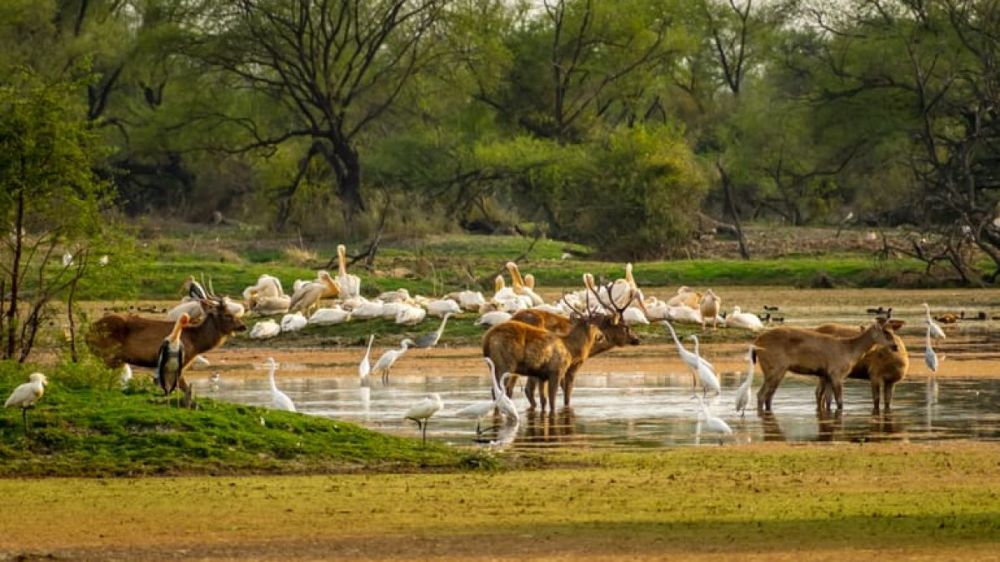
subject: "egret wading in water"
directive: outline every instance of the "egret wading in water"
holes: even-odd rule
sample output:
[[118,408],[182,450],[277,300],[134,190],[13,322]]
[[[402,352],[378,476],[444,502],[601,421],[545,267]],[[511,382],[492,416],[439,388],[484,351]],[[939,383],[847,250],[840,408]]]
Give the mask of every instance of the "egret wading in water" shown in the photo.
[[189,324],[190,318],[188,314],[184,313],[177,319],[171,332],[162,342],[158,355],[156,372],[158,384],[164,392],[164,396],[168,396],[177,388],[186,360],[185,361],[186,352],[181,337],[183,328]]
[[358,369],[361,386],[370,386],[370,379],[369,375],[371,371],[370,356],[371,349],[374,339],[374,334],[371,334],[368,341],[366,352],[360,363]]
[[939,364],[939,357],[933,348],[931,339],[933,334],[932,328],[929,324],[926,337],[924,360],[925,358],[925,364],[932,374],[928,381],[927,398],[929,404],[937,403],[938,397],[938,385],[936,379],[936,374]]
[[426,430],[429,419],[432,416],[443,408],[443,403],[438,393],[434,393],[429,395],[423,400],[410,408],[404,413],[404,418],[414,421],[422,432],[422,442],[426,444]]
[[744,381],[743,381],[737,391],[735,410],[741,413],[741,418],[745,418],[745,410],[750,402],[752,394],[752,384],[754,376],[755,363],[754,358],[754,347],[752,344],[747,352],[748,366]]
[[688,337],[694,341],[694,356],[698,359],[697,368],[697,376],[701,383],[703,388],[703,396],[706,395],[710,388],[717,396],[721,394],[721,387],[718,378],[710,364],[701,360],[699,350],[699,341],[696,335],[692,335]]
[[47,377],[43,373],[36,372],[29,375],[29,382],[22,384],[15,388],[4,404],[4,408],[16,407],[20,407],[22,411],[25,435],[29,434],[29,429],[27,419],[27,410],[34,407],[38,400],[43,396],[45,387],[48,382]]
[[932,319],[929,306],[927,303],[923,303],[923,307],[925,308],[926,318],[925,320],[928,326],[929,332],[929,336],[938,339],[945,339],[946,335],[940,326]]
[[396,361],[405,354],[409,347],[413,345],[413,341],[407,337],[400,344],[400,349],[392,349],[385,351],[376,363],[372,371],[375,374],[381,375],[383,384],[387,384],[391,369]]
[[700,365],[704,365],[709,369],[714,371],[712,364],[687,350],[682,344],[678,338],[674,329],[670,323],[666,321],[661,322],[669,331],[676,345],[680,357],[692,373],[692,386],[697,387],[697,374]]
[[495,375],[495,366],[489,357],[484,358],[490,370],[491,391],[494,398],[474,403],[457,411],[455,415],[467,418],[474,418],[477,424],[476,429],[477,436],[481,434],[481,419],[496,410],[507,419],[517,423],[519,419],[519,415],[512,401],[503,390],[506,381],[512,373],[504,373],[498,382]]
[[292,400],[283,392],[277,388],[275,380],[275,373],[278,365],[273,358],[269,357],[265,364],[269,371],[268,375],[270,386],[270,390],[272,401],[270,406],[274,409],[296,412],[296,408]]
[[709,432],[718,434],[720,439],[720,446],[723,442],[722,439],[724,435],[729,435],[733,433],[731,428],[725,421],[718,417],[713,415],[704,401],[700,396],[693,397],[698,400],[701,411],[699,415],[698,422],[699,434],[702,427]]

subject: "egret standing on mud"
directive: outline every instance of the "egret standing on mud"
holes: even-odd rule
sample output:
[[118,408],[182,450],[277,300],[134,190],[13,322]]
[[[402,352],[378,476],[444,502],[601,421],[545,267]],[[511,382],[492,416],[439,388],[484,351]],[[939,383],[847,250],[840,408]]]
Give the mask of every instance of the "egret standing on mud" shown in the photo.
[[43,396],[45,385],[47,385],[47,378],[43,373],[36,372],[29,375],[29,382],[20,385],[16,387],[4,404],[4,408],[15,407],[20,407],[22,410],[22,416],[24,424],[25,434],[29,433],[27,418],[27,410],[34,407],[35,403]]
[[434,393],[429,395],[422,401],[409,408],[404,414],[404,418],[416,422],[422,433],[422,442],[426,444],[426,429],[429,418],[439,411],[443,408],[443,403],[438,393]]

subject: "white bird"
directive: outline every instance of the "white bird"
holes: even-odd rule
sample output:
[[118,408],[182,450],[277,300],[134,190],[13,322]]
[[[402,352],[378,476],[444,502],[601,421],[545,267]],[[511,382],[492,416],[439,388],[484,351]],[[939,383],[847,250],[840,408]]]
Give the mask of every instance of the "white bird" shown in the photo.
[[398,310],[395,319],[395,323],[401,325],[415,325],[421,323],[426,316],[426,310],[418,306],[404,305]]
[[427,305],[427,313],[440,318],[447,314],[459,314],[462,310],[459,304],[455,301],[451,299],[441,299],[430,301]]
[[249,336],[252,339],[266,339],[274,337],[281,333],[281,328],[279,324],[273,320],[269,319],[256,323],[251,330]]
[[703,423],[706,430],[713,433],[718,433],[720,437],[720,446],[722,443],[722,437],[733,433],[731,427],[722,419],[712,414],[708,407],[700,396],[695,395],[699,403],[701,410],[699,417],[699,423]]
[[380,357],[372,370],[373,374],[381,375],[383,383],[387,383],[391,369],[396,361],[404,355],[409,347],[413,345],[413,340],[406,338],[400,344],[400,349],[390,349],[385,351]]
[[209,360],[202,355],[198,355],[194,357],[193,361],[205,366],[209,366],[211,364]]
[[925,358],[925,364],[932,374],[928,382],[928,401],[936,404],[938,396],[938,385],[936,379],[936,374],[939,364],[939,358],[932,346],[932,329],[929,324],[926,337],[924,360]]
[[374,339],[374,334],[371,334],[369,338],[365,355],[359,364],[359,376],[362,386],[370,386],[370,382],[369,375],[371,371],[370,356],[371,349]]
[[355,275],[348,274],[346,267],[346,247],[342,244],[337,246],[338,260],[338,268],[339,272],[337,278],[341,299],[346,299],[360,295],[360,278]]
[[36,372],[29,375],[29,382],[22,384],[15,388],[4,404],[4,408],[15,407],[20,407],[22,410],[22,415],[26,436],[29,431],[27,423],[27,410],[34,407],[35,403],[43,396],[45,387],[48,382],[47,377],[43,373]]
[[122,368],[122,372],[119,378],[120,384],[122,389],[126,389],[133,377],[133,373],[130,365],[126,363]]
[[426,429],[429,418],[439,411],[443,408],[443,403],[439,395],[435,393],[430,395],[422,401],[414,405],[405,412],[404,419],[409,419],[417,423],[418,427],[422,433],[422,441],[426,444]]
[[321,271],[318,275],[318,280],[304,283],[301,287],[296,288],[294,293],[291,298],[289,309],[294,312],[301,310],[308,312],[318,307],[321,299],[326,293],[335,293],[338,291],[336,282],[330,276],[327,272]]
[[721,305],[721,299],[716,295],[712,289],[708,289],[702,297],[700,304],[700,313],[702,317],[702,328],[704,329],[706,320],[711,320],[713,329],[717,329],[717,320]]
[[456,294],[455,296],[462,309],[469,311],[478,311],[480,307],[486,302],[482,293],[477,291],[465,290]]
[[712,364],[687,350],[682,344],[678,338],[671,324],[667,320],[660,323],[668,328],[675,343],[678,350],[679,355],[682,360],[692,372],[693,374],[697,372],[700,364],[704,364],[710,369],[714,371]]
[[623,311],[622,318],[627,325],[642,324],[648,324],[650,323],[643,311],[633,305]]
[[209,377],[210,384],[210,388],[211,392],[218,392],[219,388],[219,384],[221,379],[220,373],[214,373]]
[[261,296],[252,292],[250,309],[254,312],[261,315],[283,314],[288,311],[291,303],[291,297],[286,295],[272,296]]
[[333,325],[348,322],[351,318],[351,313],[338,307],[322,308],[316,310],[308,319],[308,323],[314,325]]
[[377,318],[382,315],[384,304],[378,300],[359,302],[351,311],[353,318],[360,319],[368,319]]
[[62,262],[63,266],[68,268],[72,265],[73,261],[73,256],[71,253],[67,252],[63,254],[62,258]]
[[379,294],[378,299],[386,303],[397,302],[409,302],[412,300],[407,288],[401,288],[396,290],[383,292]]
[[923,303],[923,307],[925,308],[926,316],[925,320],[928,325],[930,335],[937,339],[945,339],[946,336],[941,327],[932,319],[929,306],[927,303]]
[[166,319],[170,321],[175,321],[183,315],[186,314],[194,321],[199,320],[204,314],[204,308],[199,300],[188,300],[181,303],[172,308],[167,312]]
[[99,259],[98,261],[99,265],[103,266],[107,266],[109,263],[109,256],[107,255],[102,255]]
[[505,373],[498,382],[495,376],[495,366],[489,358],[484,358],[490,370],[490,379],[492,394],[495,398],[474,403],[459,410],[455,413],[456,416],[475,419],[477,423],[476,430],[477,435],[481,435],[481,419],[496,409],[506,418],[515,422],[519,421],[519,415],[512,401],[502,389],[507,379],[512,373]]
[[267,274],[263,274],[258,277],[256,284],[245,288],[243,292],[244,301],[248,303],[249,308],[254,308],[251,301],[255,295],[258,298],[277,297],[281,297],[285,296],[280,280],[273,276]]
[[748,367],[745,379],[741,384],[737,390],[736,405],[735,410],[741,413],[741,418],[745,416],[745,410],[750,403],[752,392],[752,384],[754,376],[755,363],[754,358],[754,346],[750,345],[747,356],[748,362]]
[[734,306],[732,311],[725,319],[723,324],[727,327],[732,327],[745,329],[753,331],[762,330],[764,326],[760,319],[757,315],[750,313],[742,312],[740,307]]
[[668,304],[666,310],[666,318],[671,321],[698,324],[703,324],[703,318],[700,311],[685,305],[681,305],[675,306]]
[[722,393],[719,380],[712,367],[706,362],[701,360],[699,350],[699,342],[696,335],[692,335],[688,337],[694,341],[694,353],[698,361],[696,370],[698,378],[701,382],[703,387],[703,394],[706,394],[709,389],[713,390],[716,396]]
[[285,314],[280,323],[281,332],[291,332],[298,331],[304,328],[308,325],[308,320],[299,312]]
[[476,325],[484,325],[493,326],[510,320],[512,316],[510,313],[502,311],[492,311],[484,314],[477,320]]
[[296,412],[296,408],[289,396],[277,388],[275,380],[275,373],[277,368],[277,364],[273,358],[269,357],[265,364],[269,370],[268,376],[270,385],[271,399],[271,407],[274,409]]
[[450,312],[445,314],[437,330],[416,338],[414,343],[414,347],[419,348],[430,348],[435,346],[440,340],[448,320],[453,315]]

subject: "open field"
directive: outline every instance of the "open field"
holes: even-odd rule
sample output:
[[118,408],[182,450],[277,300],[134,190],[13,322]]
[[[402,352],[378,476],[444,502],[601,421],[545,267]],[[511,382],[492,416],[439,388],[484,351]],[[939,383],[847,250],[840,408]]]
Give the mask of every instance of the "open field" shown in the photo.
[[717,448],[628,455],[554,455],[545,461],[549,468],[511,471],[437,474],[373,474],[255,477],[166,478],[110,480],[0,480],[6,507],[0,511],[0,553],[65,559],[120,560],[650,560],[664,559],[840,560],[874,556],[881,560],[997,560],[1000,524],[1000,446],[958,443],[945,446],[883,445]]

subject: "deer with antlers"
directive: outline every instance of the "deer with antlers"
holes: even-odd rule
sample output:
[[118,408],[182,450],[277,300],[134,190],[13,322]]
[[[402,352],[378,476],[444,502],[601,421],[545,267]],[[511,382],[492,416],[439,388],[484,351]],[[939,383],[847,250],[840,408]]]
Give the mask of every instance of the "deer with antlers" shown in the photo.
[[[535,314],[530,320],[538,323],[531,325],[517,321],[505,322],[490,329],[483,338],[483,354],[494,362],[498,372],[509,372],[531,377],[543,388],[542,410],[548,405],[550,415],[554,414],[557,390],[565,381],[564,404],[569,405],[572,388],[568,373],[571,378],[596,347],[604,351],[610,345],[638,344],[638,339],[622,319],[622,314],[630,302],[620,307],[614,303],[603,303],[611,315],[595,314],[589,309],[589,292],[586,311],[573,307],[574,315],[564,324],[547,315]],[[590,291],[600,298],[593,285],[592,277],[585,276],[585,283]],[[507,395],[512,394],[514,382],[509,378],[506,388]],[[535,407],[533,387],[528,397],[531,407]],[[555,328],[555,332],[547,330],[545,326]]]
[[[161,344],[174,328],[175,322],[142,317],[135,315],[108,314],[93,324],[85,338],[92,351],[110,367],[117,368],[127,364],[156,369]],[[247,330],[243,322],[228,309],[224,298],[210,294],[208,298],[200,301],[205,313],[204,319],[198,323],[184,326],[179,337],[184,349],[184,368],[199,355],[220,346],[235,332]],[[190,401],[189,386],[182,374],[177,385],[185,394],[186,403]]]

